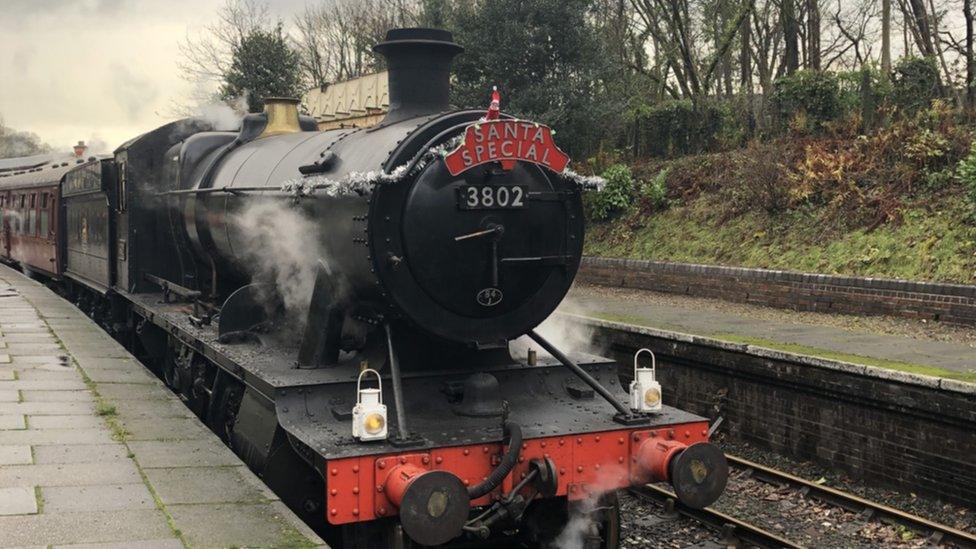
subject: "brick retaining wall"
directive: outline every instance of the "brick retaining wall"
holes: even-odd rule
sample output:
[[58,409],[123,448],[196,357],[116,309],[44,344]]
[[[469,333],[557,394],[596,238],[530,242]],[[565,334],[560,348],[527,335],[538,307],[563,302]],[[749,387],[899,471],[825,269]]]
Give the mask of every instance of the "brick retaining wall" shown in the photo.
[[965,285],[804,273],[771,270],[610,258],[585,257],[576,280],[606,286],[633,288],[722,299],[730,301],[797,310],[864,315],[885,315],[934,320],[976,327],[976,285]]
[[567,315],[566,319],[593,333],[595,343],[620,362],[622,374],[629,375],[635,350],[646,346],[656,353],[665,403],[714,419],[719,416],[726,419],[721,430],[732,437],[796,459],[813,461],[875,484],[931,495],[970,507],[976,499],[976,464],[972,455],[976,444],[976,385],[956,381],[822,359],[666,331]]

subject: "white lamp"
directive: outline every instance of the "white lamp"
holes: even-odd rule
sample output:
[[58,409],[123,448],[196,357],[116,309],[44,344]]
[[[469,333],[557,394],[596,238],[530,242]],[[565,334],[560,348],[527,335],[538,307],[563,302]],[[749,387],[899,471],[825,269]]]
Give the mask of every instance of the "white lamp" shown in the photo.
[[[382,381],[379,373],[375,370],[367,368],[361,371],[357,380],[357,402],[352,411],[352,436],[361,441],[384,440],[388,437],[387,418],[387,408],[382,402]],[[377,388],[362,388],[362,379],[368,373],[375,375],[377,380]]]
[[[630,385],[630,408],[635,411],[660,413],[663,408],[661,384],[656,379],[656,358],[652,351],[643,347],[634,354],[634,379]],[[645,352],[651,356],[651,368],[638,368],[638,358]]]

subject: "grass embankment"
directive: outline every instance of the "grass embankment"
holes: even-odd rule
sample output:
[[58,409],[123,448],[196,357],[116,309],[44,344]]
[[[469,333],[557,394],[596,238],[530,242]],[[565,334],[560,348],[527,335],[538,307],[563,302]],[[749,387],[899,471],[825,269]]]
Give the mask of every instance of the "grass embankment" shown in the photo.
[[825,273],[976,284],[976,117],[954,111],[937,101],[929,109],[894,120],[864,135],[856,122],[839,123],[816,134],[792,132],[768,141],[752,140],[743,148],[667,159],[633,159],[598,169],[608,182],[602,191],[587,195],[587,212],[591,225],[584,251],[593,255],[792,270]]
[[590,223],[584,251],[587,255],[765,268],[858,276],[882,277],[962,283],[976,283],[976,230],[965,221],[968,211],[965,201],[955,193],[912,201],[900,208],[900,221],[883,224],[871,230],[865,227],[846,229],[839,222],[826,220],[817,209],[804,209],[773,216],[759,212],[748,212],[729,219],[716,199],[702,196],[688,204],[677,204],[663,211],[640,213],[603,223]]

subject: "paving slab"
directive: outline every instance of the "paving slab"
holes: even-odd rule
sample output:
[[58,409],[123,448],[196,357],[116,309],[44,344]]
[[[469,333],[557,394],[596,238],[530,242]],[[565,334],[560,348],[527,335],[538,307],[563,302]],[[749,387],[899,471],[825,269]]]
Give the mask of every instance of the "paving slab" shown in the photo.
[[120,511],[132,509],[156,509],[156,504],[151,493],[143,482],[128,484],[89,486],[71,486],[45,487],[41,489],[45,512],[80,511]]
[[0,487],[51,486],[78,486],[134,483],[143,481],[132,460],[121,461],[86,463],[19,465],[0,466]]
[[167,508],[191,547],[218,547],[251,546],[285,547],[298,545],[302,537],[298,529],[282,519],[289,512],[285,506],[279,502],[260,504],[228,504],[172,505]]
[[[124,400],[111,400],[112,404],[116,408],[118,416],[130,418],[146,417],[165,418],[195,418],[196,416],[178,399],[167,400],[159,399],[126,399]],[[106,385],[101,385],[99,388],[101,393]]]
[[35,489],[31,487],[15,487],[11,488],[0,488],[0,516],[34,514],[38,512],[38,508]]
[[58,354],[44,353],[33,355],[11,355],[11,363],[15,368],[25,365],[37,365],[42,366],[55,365],[63,369],[70,369],[74,367],[68,361],[68,356],[62,353]]
[[81,378],[76,370],[63,367],[48,369],[38,369],[34,368],[24,369],[16,367],[18,380],[45,381],[70,380],[77,380]]
[[0,415],[0,430],[17,430],[26,428],[25,416],[17,414],[19,415]]
[[56,343],[56,339],[50,333],[42,334],[5,334],[4,339],[8,344],[21,343]]
[[18,402],[21,400],[21,396],[17,390],[0,390],[0,402]]
[[0,442],[0,466],[24,465],[33,463],[31,448],[29,445],[8,445]]
[[132,419],[119,417],[119,422],[127,433],[126,439],[131,441],[150,440],[181,440],[196,439],[217,440],[214,434],[197,422],[188,421],[184,418],[163,418],[141,417]]
[[86,375],[93,381],[97,383],[136,383],[153,384],[159,381],[146,370],[135,370],[106,369],[102,370],[94,369],[86,371]]
[[10,343],[4,351],[5,353],[15,357],[29,356],[48,355],[59,353],[63,350],[60,345],[53,343]]
[[76,543],[120,542],[136,539],[164,539],[168,537],[176,538],[162,510],[138,510],[46,513],[31,515],[0,517],[0,527],[5,545],[28,545],[33,544],[52,545]]
[[234,466],[241,462],[233,452],[217,440],[181,440],[179,441],[132,441],[127,444],[138,457],[139,464],[145,472],[152,468]]
[[58,545],[53,546],[54,549],[184,549],[184,544],[178,539],[145,540],[130,541],[115,543],[105,543]]
[[81,379],[29,380],[13,380],[12,376],[10,381],[0,380],[0,390],[44,391],[82,391],[88,388]]
[[46,415],[65,415],[95,413],[95,402],[28,402],[12,403],[0,402],[0,414]]
[[164,505],[179,504],[214,503],[258,503],[278,499],[264,487],[248,480],[248,475],[243,474],[242,467],[181,467],[177,468],[162,468],[144,469],[145,475]]
[[119,461],[128,461],[129,450],[124,444],[117,442],[106,444],[90,444],[68,445],[63,444],[49,445],[42,445],[34,447],[34,458],[36,464],[64,464],[87,463],[107,463]]
[[75,357],[78,364],[83,370],[96,369],[111,369],[134,370],[146,371],[145,366],[136,360],[131,358],[103,358]]
[[21,390],[21,397],[24,402],[90,402],[93,396],[85,389],[72,391],[58,390],[53,391],[49,390]]
[[13,445],[17,444],[28,445],[61,444],[78,444],[109,443],[113,441],[111,431],[103,426],[97,428],[75,429],[56,428],[52,429],[35,429],[0,431],[0,445]]
[[0,370],[0,380],[6,381],[7,380],[13,380],[15,379],[14,372],[11,370]]
[[40,415],[38,416],[28,416],[27,422],[31,430],[82,429],[106,429],[105,423],[103,418],[96,415],[54,415],[46,416]]
[[99,385],[99,393],[103,398],[114,401],[121,400],[138,400],[143,401],[147,399],[180,401],[180,400],[161,383],[103,383]]

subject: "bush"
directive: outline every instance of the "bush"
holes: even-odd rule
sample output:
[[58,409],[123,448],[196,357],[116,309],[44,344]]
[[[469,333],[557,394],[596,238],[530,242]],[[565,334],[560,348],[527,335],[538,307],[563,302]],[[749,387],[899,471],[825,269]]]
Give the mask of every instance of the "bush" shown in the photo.
[[604,188],[597,192],[588,194],[587,205],[589,217],[594,220],[600,221],[607,220],[615,214],[624,211],[630,207],[633,196],[633,176],[629,167],[622,164],[614,164],[605,170],[602,175],[606,182]]
[[938,67],[934,58],[902,58],[894,68],[892,76],[892,97],[894,102],[899,108],[908,113],[913,114],[924,108],[928,107],[932,100],[940,97],[940,75]]
[[730,183],[723,188],[722,197],[731,212],[735,214],[751,211],[764,213],[774,216],[784,213],[791,207],[791,184],[787,171],[781,162],[785,160],[782,150],[778,150],[776,144],[752,142],[747,148],[735,155],[735,162]]
[[664,168],[655,175],[650,181],[643,183],[640,187],[640,194],[643,204],[650,209],[661,209],[667,206],[667,179],[670,168]]
[[695,105],[691,100],[670,100],[651,105],[643,105],[634,110],[632,116],[637,130],[637,154],[665,158],[674,157],[711,151],[721,147],[725,139],[732,139],[727,136],[740,128],[732,119],[729,104],[720,102],[706,102]]
[[[777,118],[783,127],[791,125],[798,130],[820,130],[824,123],[837,118],[841,113],[840,89],[837,78],[834,74],[820,71],[802,70],[791,75],[783,76],[774,82],[772,101]],[[794,125],[795,120],[803,122]]]
[[905,156],[914,162],[916,166],[928,173],[939,170],[946,156],[950,145],[948,139],[939,133],[926,128],[918,131],[910,136],[905,146]]
[[959,163],[956,168],[956,177],[966,186],[969,200],[974,207],[976,207],[976,140],[971,146],[969,154],[963,159]]

